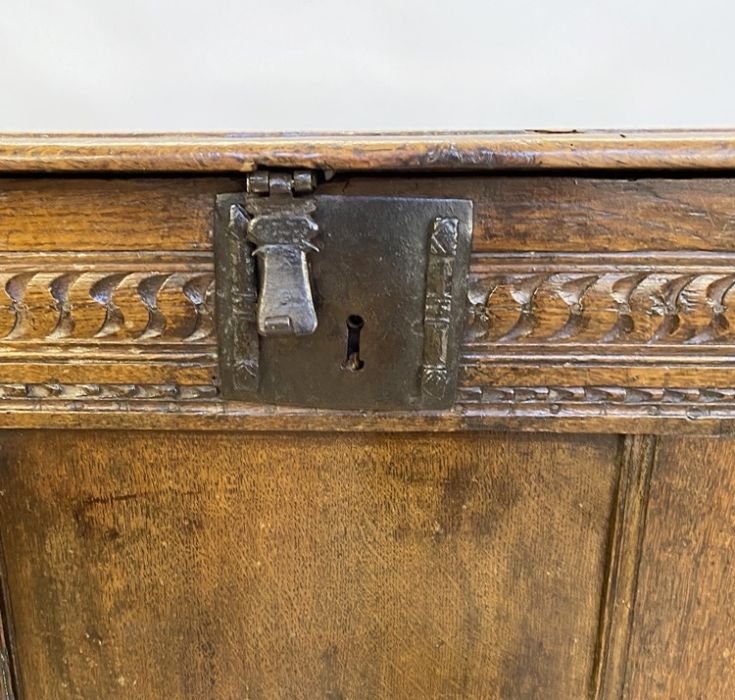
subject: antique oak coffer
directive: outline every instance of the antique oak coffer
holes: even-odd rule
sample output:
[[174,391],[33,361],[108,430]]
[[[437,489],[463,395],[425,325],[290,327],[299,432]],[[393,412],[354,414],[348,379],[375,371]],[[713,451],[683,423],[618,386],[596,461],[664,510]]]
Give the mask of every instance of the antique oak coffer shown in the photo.
[[34,700],[94,699],[451,698],[735,698],[735,417],[735,133],[523,133],[490,134],[94,137],[8,135],[0,138],[0,546],[2,593],[1,696]]

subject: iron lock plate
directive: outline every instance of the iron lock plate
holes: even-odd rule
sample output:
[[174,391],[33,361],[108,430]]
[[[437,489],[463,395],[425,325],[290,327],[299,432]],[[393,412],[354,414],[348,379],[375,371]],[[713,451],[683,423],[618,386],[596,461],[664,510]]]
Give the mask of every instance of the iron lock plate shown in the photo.
[[[223,398],[281,405],[341,409],[433,409],[451,406],[456,390],[472,229],[472,201],[456,199],[317,195],[309,197],[309,214],[317,230],[305,259],[309,277],[308,300],[297,273],[283,275],[277,264],[269,272],[271,288],[263,289],[263,265],[258,269],[255,246],[247,233],[255,218],[248,194],[219,194],[216,205],[215,230],[216,290],[220,390]],[[312,301],[317,320],[314,332],[262,335],[270,320],[261,318],[265,293],[282,300],[285,308]],[[289,319],[283,321],[270,326],[288,328]],[[272,289],[275,283],[294,288]],[[282,259],[293,261],[292,251]]]

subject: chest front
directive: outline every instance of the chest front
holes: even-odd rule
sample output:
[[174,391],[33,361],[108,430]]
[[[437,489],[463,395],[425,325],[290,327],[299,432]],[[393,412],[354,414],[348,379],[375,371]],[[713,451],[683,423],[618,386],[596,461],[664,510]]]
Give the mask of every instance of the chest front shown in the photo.
[[4,640],[0,677],[7,698],[652,698],[729,696],[735,689],[728,653],[735,596],[727,565],[733,555],[733,443],[728,436],[735,413],[735,301],[735,180],[723,173],[583,167],[505,172],[477,163],[478,151],[423,146],[395,148],[387,162],[343,144],[314,157],[265,146],[248,175],[223,159],[210,166],[181,147],[174,165],[143,149],[158,167],[104,164],[88,172],[27,173],[7,155],[0,187],[0,523]]

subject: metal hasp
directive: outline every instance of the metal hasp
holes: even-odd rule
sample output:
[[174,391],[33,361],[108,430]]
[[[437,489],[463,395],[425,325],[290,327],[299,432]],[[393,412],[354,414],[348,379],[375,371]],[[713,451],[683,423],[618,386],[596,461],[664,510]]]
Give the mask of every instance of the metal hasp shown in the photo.
[[248,195],[245,206],[249,219],[247,227],[247,240],[255,245],[254,255],[258,258],[260,281],[257,314],[258,332],[262,335],[300,335],[313,333],[317,327],[317,318],[313,300],[306,254],[311,251],[319,251],[312,241],[318,231],[318,226],[311,217],[316,205],[311,197],[295,198],[294,193],[312,192],[314,185],[314,175],[307,171],[298,171],[292,175],[262,171],[247,177]]
[[[293,197],[295,178],[291,177],[290,191],[273,195],[273,177],[270,173],[270,195],[235,193],[218,195],[215,221],[216,311],[219,351],[219,386],[223,398],[280,405],[341,409],[380,410],[440,409],[451,406],[455,398],[466,303],[466,290],[472,227],[472,202],[468,200],[412,197],[310,195]],[[278,239],[273,259],[267,247]]]

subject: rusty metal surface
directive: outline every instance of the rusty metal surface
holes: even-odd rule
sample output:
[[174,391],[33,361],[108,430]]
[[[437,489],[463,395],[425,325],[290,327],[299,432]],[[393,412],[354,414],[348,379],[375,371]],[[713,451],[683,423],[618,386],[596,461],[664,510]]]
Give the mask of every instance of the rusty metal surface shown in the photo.
[[245,260],[253,253],[244,236],[246,213],[244,198],[226,194],[218,199],[218,221],[215,232],[221,393],[227,398],[306,407],[369,409],[441,408],[451,405],[456,391],[459,349],[464,318],[467,274],[472,224],[471,201],[433,198],[315,196],[313,217],[320,230],[314,242],[320,251],[309,256],[318,326],[312,335],[285,337],[258,336],[253,291],[256,287],[254,266]]

